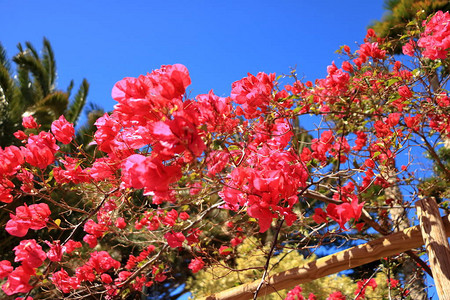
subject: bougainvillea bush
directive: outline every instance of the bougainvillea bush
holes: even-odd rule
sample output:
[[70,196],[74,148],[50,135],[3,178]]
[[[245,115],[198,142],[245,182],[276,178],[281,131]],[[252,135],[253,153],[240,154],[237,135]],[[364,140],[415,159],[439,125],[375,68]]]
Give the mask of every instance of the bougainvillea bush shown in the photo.
[[[98,119],[92,144],[96,145],[95,155],[89,155],[73,141],[74,127],[62,116],[53,123],[49,132],[42,131],[31,115],[23,119],[23,130],[14,133],[23,145],[0,149],[0,197],[2,210],[9,213],[3,228],[11,237],[10,259],[0,261],[3,293],[13,298],[32,299],[126,298],[173,281],[178,273],[189,274],[212,271],[217,264],[225,265],[230,273],[239,272],[234,268],[239,244],[251,237],[255,248],[271,250],[264,252],[267,260],[287,250],[310,252],[336,240],[351,242],[353,238],[370,240],[378,227],[388,232],[395,231],[397,220],[388,218],[390,207],[408,207],[425,193],[416,174],[420,160],[421,168],[434,166],[441,182],[450,181],[450,169],[441,155],[442,144],[450,137],[450,99],[445,88],[448,78],[450,38],[450,14],[440,12],[412,25],[410,34],[404,37],[404,53],[409,56],[402,62],[389,54],[389,44],[369,30],[363,44],[352,50],[348,45],[341,48],[342,66],[333,62],[328,68],[326,78],[304,83],[295,77],[261,73],[233,82],[230,97],[220,97],[211,92],[191,98],[186,98],[186,90],[191,82],[187,68],[180,64],[163,66],[146,75],[124,78],[113,86],[114,110]],[[376,270],[388,274],[386,286],[400,294],[405,290],[406,282],[400,282],[386,264]],[[372,277],[361,278],[352,296],[363,299],[366,289],[376,289],[377,284]],[[397,185],[409,193],[402,199],[390,199],[384,191]],[[296,286],[285,299],[302,299],[301,288]],[[327,299],[345,299],[343,292],[337,289]],[[448,196],[443,191],[440,195],[443,205]]]

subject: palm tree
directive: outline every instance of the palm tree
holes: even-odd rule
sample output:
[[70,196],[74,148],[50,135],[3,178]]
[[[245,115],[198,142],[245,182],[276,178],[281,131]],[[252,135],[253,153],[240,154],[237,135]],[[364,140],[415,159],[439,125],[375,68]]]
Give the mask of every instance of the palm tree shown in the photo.
[[69,122],[76,124],[85,105],[89,88],[89,84],[85,78],[71,101],[70,99],[73,86],[73,80],[65,91],[57,89],[56,83],[57,75],[54,53],[49,41],[44,37],[41,56],[29,41],[25,43],[25,49],[19,42],[18,47],[19,53],[11,60],[17,65],[15,74],[11,69],[11,63],[8,59],[4,48],[0,43],[0,113],[0,146],[4,147],[14,143],[13,133],[21,128],[21,121],[23,116],[32,115],[44,130],[48,130],[52,122],[64,114]]

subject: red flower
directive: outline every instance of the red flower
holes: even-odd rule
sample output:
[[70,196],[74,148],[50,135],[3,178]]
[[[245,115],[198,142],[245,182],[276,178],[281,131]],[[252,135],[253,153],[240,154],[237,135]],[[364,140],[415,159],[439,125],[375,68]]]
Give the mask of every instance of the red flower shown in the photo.
[[181,212],[179,216],[180,219],[185,221],[189,219],[190,218],[189,214],[185,212]]
[[392,127],[396,126],[399,122],[401,114],[399,113],[392,113],[388,116],[387,120],[387,124],[388,123],[390,127]]
[[153,151],[161,154],[166,158],[171,158],[176,154],[182,153],[187,150],[188,157],[196,157],[200,156],[206,147],[197,130],[194,124],[185,118],[176,116],[173,120],[154,122],[151,126],[152,135],[157,139],[158,143],[154,145]]
[[344,61],[342,64],[342,69],[348,72],[352,73],[354,71],[352,66],[348,61]]
[[22,141],[27,139],[28,137],[28,135],[24,132],[21,130],[17,130],[19,131],[16,131],[13,135],[18,139]]
[[71,182],[76,184],[86,182],[90,179],[89,175],[84,171],[80,165],[80,161],[77,159],[67,156],[59,161],[64,165],[65,170],[60,167],[56,167],[53,169],[53,173],[55,180],[59,183],[67,183]]
[[199,237],[202,232],[202,231],[197,228],[194,228],[189,231],[187,236],[186,238],[188,245],[192,245],[192,244],[200,242],[199,241]]
[[91,253],[91,257],[87,263],[87,265],[91,266],[96,272],[100,274],[106,272],[111,269],[119,269],[120,267],[120,262],[115,260],[105,251],[98,251],[100,252],[94,251],[96,252]]
[[357,282],[357,289],[354,293],[355,295],[359,295],[358,296],[356,299],[356,300],[365,298],[365,293],[366,289],[369,285],[374,291],[377,286],[377,284],[375,280],[373,278],[369,280],[361,280]]
[[172,231],[165,234],[164,237],[165,237],[167,241],[169,246],[173,248],[181,247],[184,240],[185,240],[185,236],[180,232],[176,232]]
[[402,47],[402,53],[408,56],[414,56],[414,52],[415,44],[414,40],[411,39],[411,40]]
[[120,229],[124,229],[127,225],[124,219],[125,218],[119,217],[116,219],[115,226]]
[[23,127],[29,129],[38,128],[38,125],[35,120],[33,116],[26,116],[28,117],[23,117],[22,122]]
[[84,231],[96,237],[97,238],[101,237],[108,229],[108,226],[104,224],[98,224],[94,221],[91,219],[90,219],[85,223],[84,227]]
[[399,280],[391,278],[390,278],[386,281],[388,281],[388,285],[390,288],[394,288],[398,287],[399,283]]
[[107,284],[111,284],[113,281],[110,275],[105,273],[101,275],[101,279],[103,283]]
[[76,269],[76,276],[79,282],[86,281],[92,282],[94,281],[96,277],[93,269],[92,266],[86,265],[84,265]]
[[61,261],[63,253],[65,249],[65,248],[62,247],[59,240],[57,240],[52,243],[45,241],[48,246],[50,246],[50,250],[47,253],[47,257],[52,261],[57,262]]
[[11,262],[6,260],[2,260],[1,262],[0,260],[0,278],[3,278],[7,276],[13,271],[13,267],[11,266]]
[[167,226],[169,226],[171,227],[175,225],[178,218],[178,213],[176,210],[172,209],[171,211],[167,212],[166,216],[162,219],[162,223]]
[[66,242],[66,244],[62,247],[64,248],[66,253],[70,254],[72,252],[77,248],[81,248],[82,246],[83,245],[79,242],[73,241],[74,240],[70,240]]
[[423,24],[425,26],[425,30],[418,41],[418,46],[424,48],[423,55],[431,59],[447,59],[448,50],[450,47],[450,16],[449,12],[438,11],[428,22],[424,21]]
[[219,254],[221,255],[225,255],[223,256],[229,255],[233,251],[231,247],[223,245],[219,249]]
[[56,139],[64,144],[68,144],[71,142],[75,132],[73,125],[67,121],[63,115],[61,115],[58,120],[56,120],[52,123],[51,128],[52,133],[55,135]]
[[386,51],[380,49],[378,43],[365,43],[360,46],[360,50],[358,51],[361,57],[371,57],[375,59],[382,59],[386,56]]
[[32,268],[36,268],[42,265],[43,262],[47,257],[41,246],[37,244],[33,238],[32,240],[22,240],[19,245],[14,248],[15,254],[15,263],[20,261],[28,266]]
[[98,243],[98,241],[96,237],[92,235],[88,234],[83,237],[83,241],[87,243],[88,244],[90,248],[94,248]]
[[10,234],[15,236],[22,237],[26,235],[29,229],[37,230],[46,227],[47,222],[51,213],[47,204],[43,203],[38,204],[34,204],[29,206],[20,206],[16,208],[16,215],[10,214],[11,219],[7,223],[5,228]]
[[[0,181],[0,201],[6,203],[10,203],[13,201],[13,197],[11,194],[12,189],[8,188],[5,188],[3,184]],[[7,180],[4,180],[5,183],[9,183],[11,181]]]
[[77,289],[79,285],[79,281],[77,277],[70,277],[67,272],[63,269],[61,267],[61,270],[53,273],[53,274],[50,278],[57,288],[61,290],[64,293],[68,293],[73,289]]
[[247,77],[235,82],[232,84],[231,99],[235,102],[241,105],[245,118],[250,119],[257,117],[266,112],[269,104],[272,98],[272,94],[275,78],[275,74],[273,73],[268,75],[262,72],[255,76],[249,73]]
[[334,220],[339,224],[341,228],[345,228],[345,223],[353,218],[358,220],[361,214],[362,206],[363,208],[364,203],[359,204],[357,199],[353,199],[351,203],[345,203],[338,205],[330,203],[327,208],[327,215]]
[[20,266],[17,268],[9,274],[6,283],[2,286],[2,290],[8,295],[12,295],[18,293],[25,293],[29,292],[32,288],[32,286],[28,284],[31,274],[22,266]]
[[415,116],[412,116],[404,117],[404,120],[407,127],[411,129],[416,131],[419,130],[419,126],[420,122],[422,116],[419,114]]
[[96,120],[97,121],[93,124],[97,126],[97,130],[94,135],[94,139],[96,144],[98,145],[98,149],[108,153],[112,152],[115,142],[115,138],[121,127],[118,122],[118,121],[114,115],[109,116],[107,112],[103,116]]
[[213,176],[220,172],[225,168],[228,163],[230,159],[230,156],[228,152],[222,151],[213,151],[208,154],[207,159],[208,176],[212,177]]
[[412,97],[413,95],[410,89],[406,86],[401,86],[400,88],[399,86],[398,92],[400,96],[406,99],[408,99]]
[[41,131],[38,135],[30,136],[27,143],[26,148],[22,148],[22,152],[25,158],[26,162],[32,165],[42,169],[46,168],[49,165],[54,162],[55,158],[54,155],[60,148],[56,145],[56,141],[54,137],[51,133]]
[[318,224],[319,224],[327,222],[327,214],[320,208],[316,208],[315,210],[315,214],[313,216],[314,221]]
[[146,157],[138,154],[135,154],[128,157],[123,164],[122,175],[122,179],[128,187],[133,187],[137,189],[145,188],[149,191],[163,191],[168,189],[170,184],[178,180],[181,175],[181,168],[176,165],[165,165],[157,158]]
[[232,239],[231,240],[230,242],[233,247],[235,247],[242,243],[244,239],[240,237],[236,237]]
[[335,292],[334,292],[331,294],[329,296],[326,300],[345,300],[347,299],[345,295],[344,295],[339,291]]
[[20,169],[20,165],[24,163],[24,157],[21,151],[18,147],[14,146],[10,146],[3,149],[0,148],[0,175],[6,175],[8,176],[16,174],[19,169]]
[[302,294],[302,289],[298,284],[297,286],[293,288],[293,289],[289,291],[284,300],[305,300],[304,296]]
[[197,257],[199,258],[192,259],[188,267],[192,270],[193,273],[197,273],[198,272],[203,268],[205,264],[201,257]]

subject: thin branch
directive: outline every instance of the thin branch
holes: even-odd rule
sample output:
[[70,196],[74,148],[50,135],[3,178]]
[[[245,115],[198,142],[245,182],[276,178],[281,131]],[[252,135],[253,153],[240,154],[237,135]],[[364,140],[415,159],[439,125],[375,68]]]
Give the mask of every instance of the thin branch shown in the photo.
[[280,219],[275,234],[272,245],[267,258],[266,263],[264,267],[264,272],[262,277],[260,283],[254,293],[254,295],[253,299],[257,299],[258,294],[264,282],[268,272],[270,261],[271,258],[274,250],[277,243],[279,233],[284,222],[284,219]]

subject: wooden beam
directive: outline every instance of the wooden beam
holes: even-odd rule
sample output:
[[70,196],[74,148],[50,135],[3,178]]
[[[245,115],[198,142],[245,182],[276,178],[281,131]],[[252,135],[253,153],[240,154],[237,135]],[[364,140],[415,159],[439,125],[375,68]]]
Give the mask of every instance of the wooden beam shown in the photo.
[[[266,279],[259,292],[260,297],[281,290],[294,287],[299,284],[306,283],[325,276],[366,264],[384,257],[392,256],[424,245],[420,226],[414,226],[401,231],[369,242],[316,260],[303,266],[291,269],[271,276]],[[260,279],[256,281],[238,286],[218,293],[213,294],[203,299],[210,300],[239,300],[252,299],[255,291],[260,283]],[[446,232],[446,236],[450,236],[450,216],[442,217]]]
[[438,206],[434,198],[421,199],[416,203],[417,213],[419,217],[421,230],[428,256],[437,292],[440,299],[450,299],[450,249],[445,228],[440,215]]

